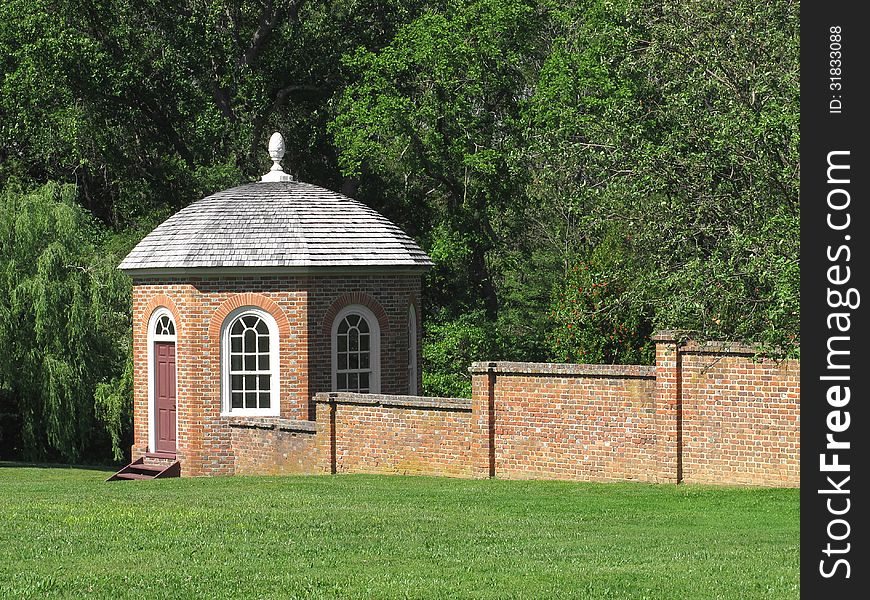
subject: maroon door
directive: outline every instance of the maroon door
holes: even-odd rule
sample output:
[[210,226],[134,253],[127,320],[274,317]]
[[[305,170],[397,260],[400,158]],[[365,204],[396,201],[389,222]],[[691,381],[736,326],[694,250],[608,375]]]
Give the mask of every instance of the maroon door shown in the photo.
[[155,383],[156,393],[156,452],[176,453],[176,383],[175,342],[155,342],[156,368],[156,379]]

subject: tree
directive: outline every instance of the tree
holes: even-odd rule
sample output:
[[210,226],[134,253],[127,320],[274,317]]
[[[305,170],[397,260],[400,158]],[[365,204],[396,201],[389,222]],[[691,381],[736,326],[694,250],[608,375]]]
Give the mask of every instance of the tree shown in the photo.
[[529,87],[541,13],[533,1],[476,0],[471,2],[449,2],[443,11],[429,11],[399,29],[391,44],[377,52],[360,49],[347,62],[358,74],[358,80],[345,90],[332,129],[341,152],[340,163],[348,176],[359,175],[365,169],[424,193],[405,193],[408,201],[425,203],[420,209],[434,214],[434,231],[441,236],[428,240],[436,256],[435,279],[451,281],[435,301],[465,310],[484,309],[490,321],[496,321],[500,308],[497,264],[518,224],[513,215],[517,207],[520,174],[509,172],[509,156],[514,147],[521,103]]
[[346,83],[346,69],[337,58],[358,47],[376,47],[390,39],[395,25],[419,10],[416,1],[335,0],[327,2],[280,0],[199,2],[156,0],[133,4],[116,0],[82,1],[9,0],[0,9],[0,180],[13,175],[31,180],[76,182],[81,203],[105,222],[119,228],[143,222],[152,225],[194,200],[258,175],[269,162],[262,148],[272,129],[280,129],[289,143],[285,165],[303,179],[335,189],[354,187],[339,176],[335,153],[324,127],[332,115],[331,97]]
[[626,364],[650,364],[654,363],[655,347],[651,340],[652,326],[650,315],[643,313],[635,303],[624,301],[630,283],[619,279],[625,270],[624,262],[631,259],[621,235],[613,233],[589,253],[587,260],[578,260],[564,280],[548,316],[554,325],[549,334],[549,340],[554,359],[564,362]]
[[567,10],[561,22],[561,45],[571,51],[551,53],[529,114],[547,134],[527,154],[530,165],[547,164],[545,184],[530,192],[578,217],[580,247],[600,245],[617,223],[630,256],[613,275],[627,284],[620,298],[661,327],[693,330],[699,336],[760,342],[788,353],[799,344],[799,221],[798,200],[799,164],[798,3],[709,2],[702,7],[688,2],[660,3],[633,1],[601,4],[598,33],[588,26],[593,12]]
[[661,325],[697,330],[705,336],[763,342],[787,351],[799,344],[799,74],[798,2],[763,3],[719,1],[699,7],[685,3],[665,4],[658,8],[640,2],[630,16],[640,52],[623,66],[630,76],[643,76],[646,86],[656,91],[645,95],[648,104],[642,108],[652,113],[648,135],[626,139],[637,172],[621,187],[638,209],[633,213],[645,219],[634,242],[641,261],[636,272]]
[[[33,459],[56,458],[72,461],[102,456],[109,445],[108,435],[95,416],[95,386],[122,373],[130,351],[129,279],[115,268],[119,257],[101,253],[102,233],[88,213],[76,204],[74,187],[49,184],[30,192],[11,182],[0,192],[0,348],[0,384],[20,421],[24,456]],[[117,455],[122,434],[115,441]]]

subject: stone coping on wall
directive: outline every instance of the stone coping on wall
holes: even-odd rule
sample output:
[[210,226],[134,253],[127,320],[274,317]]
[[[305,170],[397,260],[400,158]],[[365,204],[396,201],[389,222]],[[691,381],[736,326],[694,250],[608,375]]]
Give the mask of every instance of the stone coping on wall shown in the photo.
[[496,362],[474,362],[468,370],[473,374],[483,374],[489,372],[516,375],[539,375],[608,378],[635,378],[654,379],[656,375],[656,370],[654,366],[646,365],[617,365],[595,364],[537,363],[500,361]]
[[342,392],[322,392],[315,395],[316,403],[328,403],[366,405],[431,410],[449,410],[461,412],[471,412],[471,399],[465,398],[451,398],[412,396],[373,394]]
[[684,354],[713,354],[757,357],[763,360],[765,348],[759,344],[748,344],[736,342],[711,340],[705,341],[699,341],[693,338],[693,332],[689,331],[669,330],[662,330],[655,333],[652,337],[654,343],[679,343],[679,351]]
[[680,346],[680,352],[684,354],[713,354],[722,355],[757,356],[762,360],[762,347],[758,345],[749,345],[732,342],[712,341],[701,342],[693,341],[688,341]]
[[298,420],[275,417],[230,417],[227,420],[229,427],[238,428],[275,430],[292,432],[311,433],[316,433],[316,425],[315,421]]

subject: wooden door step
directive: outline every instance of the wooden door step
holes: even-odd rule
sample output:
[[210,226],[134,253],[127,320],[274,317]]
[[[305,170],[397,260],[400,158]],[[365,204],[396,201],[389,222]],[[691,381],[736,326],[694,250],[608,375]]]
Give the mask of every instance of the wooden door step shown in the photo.
[[158,473],[165,469],[167,465],[156,464],[152,464],[145,462],[134,466],[135,470],[144,471]]
[[145,457],[138,459],[126,466],[106,480],[108,481],[123,480],[137,480],[176,477],[180,477],[180,464],[178,460],[169,461],[153,458],[153,460],[161,460],[160,464],[145,463]]
[[143,480],[149,480],[155,478],[149,475],[137,473],[120,473],[116,475],[117,479]]
[[144,456],[148,458],[167,459],[176,460],[176,454],[168,452],[161,452],[147,452]]

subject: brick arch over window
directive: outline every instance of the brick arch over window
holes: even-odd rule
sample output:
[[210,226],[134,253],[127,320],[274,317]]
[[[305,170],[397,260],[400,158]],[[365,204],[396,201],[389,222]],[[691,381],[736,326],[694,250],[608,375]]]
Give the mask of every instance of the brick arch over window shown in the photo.
[[176,336],[180,338],[182,327],[182,321],[181,316],[173,300],[164,294],[159,294],[152,297],[146,304],[142,319],[142,324],[143,330],[147,332],[151,317],[155,311],[161,308],[165,308],[170,312],[176,328]]
[[229,314],[238,308],[251,306],[259,308],[267,312],[275,319],[278,330],[279,339],[284,340],[290,335],[290,326],[289,322],[280,306],[268,297],[254,293],[242,293],[230,297],[219,306],[211,317],[209,325],[209,338],[216,343],[220,342],[222,325]]
[[389,322],[385,311],[381,305],[372,297],[362,292],[344,293],[331,304],[325,315],[323,325],[323,331],[327,339],[331,339],[333,324],[336,316],[341,310],[347,306],[358,304],[366,307],[376,316],[380,330],[380,335],[384,336],[389,328]]

